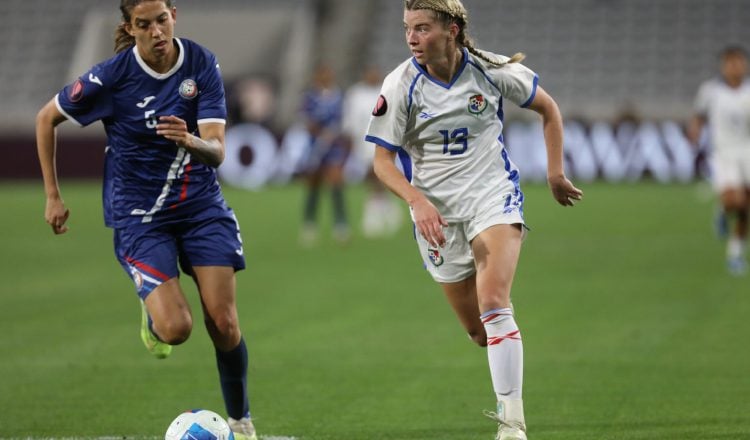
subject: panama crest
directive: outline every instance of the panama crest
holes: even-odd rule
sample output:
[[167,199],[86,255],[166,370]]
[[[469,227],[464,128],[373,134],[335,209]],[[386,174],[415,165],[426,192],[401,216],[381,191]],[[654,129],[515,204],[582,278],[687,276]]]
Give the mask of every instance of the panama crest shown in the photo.
[[468,111],[473,114],[478,115],[482,113],[487,107],[487,100],[480,94],[476,94],[469,97]]
[[443,264],[444,260],[442,255],[440,253],[439,249],[430,247],[427,251],[428,252],[428,256],[433,265],[437,267]]
[[196,97],[198,93],[198,89],[197,85],[195,81],[191,79],[186,79],[179,85],[179,93],[182,98],[186,99],[191,100]]

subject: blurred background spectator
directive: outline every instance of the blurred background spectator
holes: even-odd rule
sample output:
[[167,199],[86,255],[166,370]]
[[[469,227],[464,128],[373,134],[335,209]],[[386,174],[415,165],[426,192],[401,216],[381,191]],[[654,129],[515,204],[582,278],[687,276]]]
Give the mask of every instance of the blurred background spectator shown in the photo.
[[[523,50],[528,56],[526,63],[540,74],[541,82],[556,98],[566,119],[566,150],[572,177],[578,180],[628,181],[647,177],[666,182],[696,179],[696,154],[685,137],[685,125],[691,113],[694,94],[701,81],[715,74],[714,54],[727,45],[750,41],[750,11],[745,0],[556,0],[493,1],[465,0],[466,6],[475,12],[469,25],[480,47],[491,47],[508,54]],[[305,134],[297,123],[302,94],[316,64],[329,64],[343,90],[357,81],[363,66],[374,65],[387,72],[408,55],[401,26],[402,1],[368,0],[178,0],[179,36],[199,40],[216,52],[227,87],[232,120],[227,134],[233,139],[222,173],[231,184],[255,188],[274,182],[286,182],[300,173]],[[6,153],[0,167],[0,178],[31,178],[39,176],[33,139],[33,125],[36,109],[66,82],[72,82],[85,68],[111,55],[111,30],[120,17],[99,0],[4,0],[0,5],[6,23],[0,30],[0,92],[4,98],[0,125],[0,147]],[[99,127],[61,129],[60,147],[67,150],[59,165],[61,176],[98,177],[101,172],[100,159],[92,151],[104,151],[104,140]],[[538,122],[508,108],[505,114],[508,147],[523,143],[524,149],[512,152],[526,180],[544,181],[543,144],[536,136]],[[639,118],[621,123],[618,117],[626,110]],[[38,23],[34,32],[28,32],[27,23]]]

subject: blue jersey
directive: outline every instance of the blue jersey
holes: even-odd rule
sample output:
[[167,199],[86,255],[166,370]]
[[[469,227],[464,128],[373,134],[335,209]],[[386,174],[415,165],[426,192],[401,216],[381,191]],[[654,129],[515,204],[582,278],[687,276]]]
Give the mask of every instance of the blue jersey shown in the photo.
[[340,90],[336,89],[322,91],[316,90],[309,90],[304,94],[302,106],[302,112],[307,121],[316,124],[321,128],[338,131],[340,129],[342,114],[343,96]]
[[170,71],[162,74],[151,69],[142,59],[134,46],[95,66],[56,95],[55,100],[58,110],[72,122],[84,126],[101,119],[105,127],[107,138],[103,190],[104,215],[107,226],[118,228],[143,223],[175,221],[185,217],[198,218],[226,209],[214,168],[192,159],[190,153],[165,137],[155,134],[159,116],[174,115],[186,121],[189,133],[197,134],[198,123],[226,122],[225,94],[217,60],[207,49],[189,40],[174,38],[179,54],[177,62]]

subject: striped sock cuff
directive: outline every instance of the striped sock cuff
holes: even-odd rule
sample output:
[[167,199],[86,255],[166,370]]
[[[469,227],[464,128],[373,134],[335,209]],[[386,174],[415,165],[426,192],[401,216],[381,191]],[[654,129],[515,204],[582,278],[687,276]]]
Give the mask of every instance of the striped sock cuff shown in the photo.
[[500,308],[496,309],[492,309],[480,315],[480,319],[483,324],[491,323],[497,319],[504,316],[513,316],[513,312],[511,308]]

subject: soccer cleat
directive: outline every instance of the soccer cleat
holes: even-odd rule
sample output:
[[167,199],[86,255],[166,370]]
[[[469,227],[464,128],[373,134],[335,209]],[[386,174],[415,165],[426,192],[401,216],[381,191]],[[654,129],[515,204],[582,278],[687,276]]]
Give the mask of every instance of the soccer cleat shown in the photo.
[[350,229],[346,223],[336,223],[333,228],[333,238],[340,244],[344,244],[348,243],[351,237]]
[[746,260],[741,256],[736,257],[731,257],[727,259],[727,267],[730,274],[734,276],[742,276],[746,274],[748,270],[748,264]]
[[255,429],[254,425],[249,417],[244,417],[240,420],[236,420],[228,416],[227,421],[229,426],[234,435],[235,440],[258,440]]
[[141,299],[142,313],[142,319],[140,335],[143,342],[149,352],[159,359],[163,359],[169,356],[172,350],[172,346],[159,340],[150,329],[149,322],[150,319],[144,302]]
[[524,419],[522,401],[520,400],[509,400],[505,401],[499,401],[497,405],[497,413],[485,411],[484,414],[498,423],[498,429],[495,440],[527,440],[525,423]]
[[299,241],[302,246],[307,248],[311,247],[317,243],[318,239],[318,235],[317,226],[313,223],[305,222],[300,231]]

